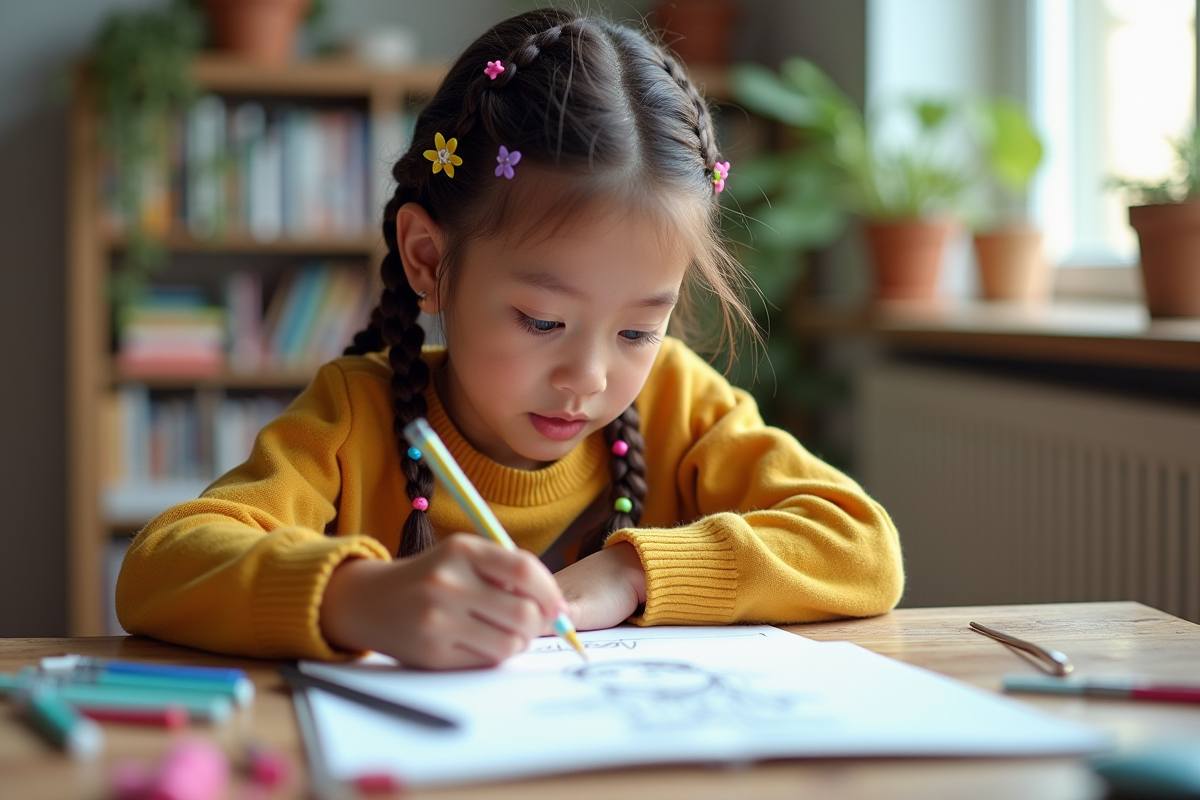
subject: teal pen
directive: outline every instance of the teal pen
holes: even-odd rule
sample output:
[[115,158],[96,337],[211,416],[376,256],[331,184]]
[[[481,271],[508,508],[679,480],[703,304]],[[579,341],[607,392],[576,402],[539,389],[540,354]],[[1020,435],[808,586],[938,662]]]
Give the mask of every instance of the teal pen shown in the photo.
[[91,756],[99,751],[103,744],[103,733],[99,725],[79,713],[73,706],[57,693],[49,690],[38,690],[19,694],[17,700],[25,709],[35,727],[53,743],[74,756]]
[[91,666],[80,666],[70,671],[55,671],[48,674],[51,679],[77,685],[118,686],[143,689],[158,689],[166,691],[201,692],[226,697],[237,706],[245,706],[254,699],[254,684],[246,676],[236,681],[195,679],[148,674],[117,672]]
[[190,719],[222,723],[232,715],[233,705],[229,697],[209,692],[191,690],[173,690],[112,685],[80,684],[41,674],[32,668],[26,668],[16,675],[0,674],[0,694],[40,691],[50,691],[80,709],[162,710],[174,706],[183,708]]
[[[411,446],[417,448],[438,479],[471,519],[480,533],[488,536],[506,549],[513,551],[518,549],[487,504],[461,469],[444,443],[424,418],[417,418],[404,427],[403,434]],[[560,613],[552,624],[555,634],[565,640],[586,662],[587,656],[572,621],[565,613]]]

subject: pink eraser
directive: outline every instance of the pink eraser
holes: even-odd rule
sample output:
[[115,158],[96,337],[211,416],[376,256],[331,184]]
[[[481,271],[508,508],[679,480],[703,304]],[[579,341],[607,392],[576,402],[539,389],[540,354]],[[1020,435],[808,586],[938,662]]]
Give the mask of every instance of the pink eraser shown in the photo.
[[290,763],[287,756],[282,752],[274,750],[256,747],[251,747],[249,753],[249,777],[256,784],[267,787],[276,787],[286,782],[290,772]]
[[216,744],[204,739],[190,738],[181,741],[169,752],[162,762],[145,796],[150,800],[214,800],[223,794],[229,779],[229,764],[225,753]]

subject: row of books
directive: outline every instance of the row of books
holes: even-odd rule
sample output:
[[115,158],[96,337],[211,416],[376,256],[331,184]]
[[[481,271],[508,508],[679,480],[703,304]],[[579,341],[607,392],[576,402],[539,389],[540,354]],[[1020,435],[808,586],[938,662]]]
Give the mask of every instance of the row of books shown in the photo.
[[[183,117],[164,124],[162,158],[146,166],[144,174],[135,177],[141,188],[140,222],[148,232],[162,236],[176,229],[207,239],[224,234],[245,234],[262,243],[282,238],[356,237],[378,228],[379,214],[391,186],[390,165],[407,147],[414,118],[404,112],[372,119],[354,107],[322,108],[288,105],[270,109],[258,102],[229,103],[218,95],[205,95]],[[120,177],[111,167],[105,179],[109,222],[114,231],[126,226],[116,202]]]
[[224,306],[213,304],[201,286],[150,287],[143,299],[126,310],[118,338],[117,365],[124,378],[179,377],[213,377],[226,369],[238,374],[255,374],[264,370],[307,372],[340,355],[357,331],[363,327],[376,300],[364,268],[359,264],[315,262],[286,271],[265,307],[262,274],[253,271],[231,273],[224,286]]
[[112,487],[142,487],[160,483],[200,481],[204,485],[248,459],[258,432],[283,411],[289,398],[281,395],[267,394],[244,397],[228,397],[219,392],[199,392],[185,396],[158,397],[143,385],[129,384],[107,396],[104,422],[106,463],[103,477],[106,485]]

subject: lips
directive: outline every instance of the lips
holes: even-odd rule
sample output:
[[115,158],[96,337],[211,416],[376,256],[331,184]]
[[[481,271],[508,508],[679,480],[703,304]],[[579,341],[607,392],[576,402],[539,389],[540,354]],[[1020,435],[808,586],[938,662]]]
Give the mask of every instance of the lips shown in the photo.
[[530,412],[528,416],[532,425],[537,432],[547,438],[557,441],[564,441],[572,438],[582,431],[587,422],[587,417],[574,415],[560,416],[546,416]]

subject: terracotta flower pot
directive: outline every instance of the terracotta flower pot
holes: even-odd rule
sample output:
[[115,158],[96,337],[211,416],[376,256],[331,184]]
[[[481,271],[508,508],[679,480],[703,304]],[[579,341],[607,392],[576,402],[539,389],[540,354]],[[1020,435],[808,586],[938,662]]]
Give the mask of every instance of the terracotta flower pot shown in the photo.
[[1141,257],[1141,272],[1148,312],[1154,317],[1200,317],[1200,202],[1137,206],[1129,207],[1129,219],[1139,238]]
[[979,267],[982,295],[986,300],[1007,300],[1030,301],[1044,299],[1049,286],[1048,272],[1042,250],[1043,236],[1039,230],[1023,226],[1014,226],[974,235],[974,245]]
[[900,220],[887,222],[875,221],[866,223],[866,233],[874,267],[875,287],[874,298],[879,301],[902,300],[931,300],[936,298],[940,265],[950,227],[949,220]]
[[665,40],[684,61],[691,64],[729,64],[732,36],[738,10],[736,4],[728,0],[661,0],[655,7],[657,27],[665,33]]
[[204,0],[217,45],[248,60],[267,65],[281,65],[291,60],[297,35],[309,5],[309,0]]

